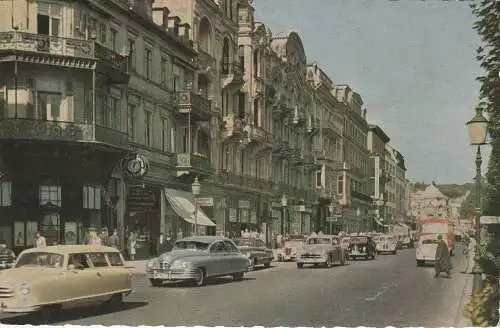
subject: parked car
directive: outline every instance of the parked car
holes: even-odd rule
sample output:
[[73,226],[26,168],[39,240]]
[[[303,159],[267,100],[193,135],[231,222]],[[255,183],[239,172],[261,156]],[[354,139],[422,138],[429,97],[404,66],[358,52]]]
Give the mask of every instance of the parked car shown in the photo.
[[16,258],[15,253],[11,250],[7,248],[3,248],[5,249],[0,250],[0,270],[9,269],[13,266],[14,263]]
[[397,253],[397,243],[394,237],[395,236],[387,235],[385,236],[380,236],[377,241],[376,244],[376,250],[377,254],[381,254],[386,253],[384,254],[390,253],[396,255]]
[[255,266],[262,265],[266,268],[270,266],[273,259],[273,254],[272,250],[267,248],[264,241],[258,238],[248,237],[241,237],[239,238],[234,238],[233,240],[236,245],[241,252],[250,260],[250,265],[249,269],[250,271],[255,269]]
[[346,259],[346,262],[348,262],[350,258],[350,253],[349,249],[350,241],[351,238],[346,236],[341,236],[343,237],[339,237],[341,247],[342,247],[344,251],[344,255]]
[[279,262],[286,261],[292,261],[296,259],[296,255],[299,249],[300,249],[304,246],[305,242],[305,238],[298,238],[296,239],[292,239],[287,241],[286,240],[283,248],[278,250],[277,255],[277,259]]
[[147,263],[146,272],[147,277],[153,286],[159,286],[166,282],[192,281],[198,286],[203,286],[208,278],[227,276],[231,276],[236,280],[243,280],[244,274],[248,271],[251,264],[247,256],[242,253],[231,239],[223,237],[209,236],[193,236],[176,241],[171,252],[164,253],[157,257],[152,259]]
[[116,248],[85,245],[62,245],[28,249],[21,252],[12,269],[0,272],[0,312],[10,312],[14,313],[29,312],[38,312],[45,323],[54,312],[63,309],[92,304],[103,304],[115,310],[121,304],[124,296],[128,295],[132,290],[131,283],[131,275],[120,252]]
[[337,236],[327,235],[318,235],[314,236],[311,236],[307,238],[304,245],[297,254],[296,260],[298,268],[302,268],[304,264],[311,264],[315,266],[322,265],[327,267],[331,267],[335,264],[345,265],[345,253],[340,244]]
[[354,259],[358,258],[363,257],[368,260],[369,259],[375,259],[376,247],[375,243],[371,237],[367,236],[358,236],[354,237],[351,237],[350,242],[349,250],[350,258],[354,260]]
[[435,260],[435,254],[437,249],[438,243],[437,239],[431,238],[427,238],[425,239],[420,239],[417,245],[416,250],[416,260],[417,266],[423,266],[426,264],[434,264]]
[[414,243],[412,239],[409,235],[406,235],[402,237],[401,242],[401,247],[404,248],[408,248],[406,249],[412,248],[414,247]]

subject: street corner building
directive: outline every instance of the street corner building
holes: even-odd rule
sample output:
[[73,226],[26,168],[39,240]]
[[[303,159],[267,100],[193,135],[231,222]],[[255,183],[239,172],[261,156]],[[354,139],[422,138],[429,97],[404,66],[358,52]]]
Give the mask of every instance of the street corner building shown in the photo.
[[[0,238],[17,252],[34,245],[35,231],[40,230],[50,244],[83,244],[89,227],[118,229],[123,250],[127,250],[130,238],[136,240],[137,258],[146,258],[156,252],[156,242],[161,232],[180,238],[194,233],[236,235],[247,229],[262,232],[268,242],[273,234],[308,234],[312,232],[364,231],[376,229],[375,207],[388,208],[377,215],[405,216],[406,185],[404,159],[398,151],[385,151],[390,138],[382,136],[382,148],[373,152],[369,135],[375,131],[367,121],[367,110],[360,95],[346,85],[334,83],[317,63],[307,63],[306,52],[298,31],[273,34],[264,23],[255,21],[252,0],[208,0],[106,1],[88,0],[76,2],[11,0],[0,3]],[[387,192],[383,187],[390,177],[400,182]]]

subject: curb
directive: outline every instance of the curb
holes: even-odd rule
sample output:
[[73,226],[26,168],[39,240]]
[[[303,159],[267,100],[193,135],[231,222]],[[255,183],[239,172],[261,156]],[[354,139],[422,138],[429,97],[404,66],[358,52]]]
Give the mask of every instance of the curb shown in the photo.
[[464,310],[469,300],[469,296],[472,289],[472,276],[468,274],[467,273],[466,281],[464,287],[462,291],[462,295],[460,299],[459,306],[457,313],[455,317],[454,324],[455,327],[472,327],[472,324],[469,318],[467,318],[464,314]]

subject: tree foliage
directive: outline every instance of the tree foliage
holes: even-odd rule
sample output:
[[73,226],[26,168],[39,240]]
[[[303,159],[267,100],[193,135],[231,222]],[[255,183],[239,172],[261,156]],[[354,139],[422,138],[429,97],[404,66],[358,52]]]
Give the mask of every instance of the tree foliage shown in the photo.
[[477,78],[480,83],[480,101],[478,106],[488,114],[490,122],[491,152],[487,175],[488,184],[488,188],[486,196],[485,213],[491,215],[500,215],[500,80],[499,76],[500,68],[500,1],[482,0],[471,4],[472,11],[476,18],[473,27],[479,35],[481,40],[481,44],[478,48],[476,57],[485,73]]

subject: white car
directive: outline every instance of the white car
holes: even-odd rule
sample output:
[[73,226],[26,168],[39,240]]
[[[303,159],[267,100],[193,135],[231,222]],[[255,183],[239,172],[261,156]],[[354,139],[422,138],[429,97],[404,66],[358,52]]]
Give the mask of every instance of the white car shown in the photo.
[[396,239],[392,236],[386,235],[388,236],[383,236],[379,237],[376,243],[376,250],[377,254],[388,253],[390,253],[396,255],[397,253],[397,244]]
[[435,255],[438,245],[438,241],[434,239],[424,239],[419,242],[416,249],[416,260],[417,266],[422,266],[426,264],[433,264],[435,261]]
[[305,243],[305,239],[292,239],[287,241],[286,241],[283,248],[279,250],[278,249],[277,259],[279,262],[286,261],[291,261],[295,260],[296,256],[296,253],[303,247]]

